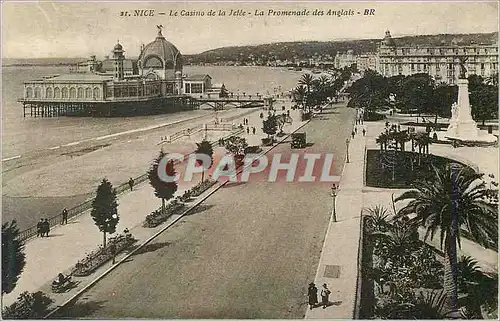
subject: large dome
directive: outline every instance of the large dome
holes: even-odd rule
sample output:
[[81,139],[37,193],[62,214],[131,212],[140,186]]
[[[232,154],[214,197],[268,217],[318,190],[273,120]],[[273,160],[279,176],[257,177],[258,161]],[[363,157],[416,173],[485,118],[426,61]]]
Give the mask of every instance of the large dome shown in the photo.
[[146,69],[150,68],[157,69],[167,69],[182,70],[182,56],[178,49],[171,43],[164,38],[160,30],[155,40],[145,46],[140,55],[138,60],[142,68]]

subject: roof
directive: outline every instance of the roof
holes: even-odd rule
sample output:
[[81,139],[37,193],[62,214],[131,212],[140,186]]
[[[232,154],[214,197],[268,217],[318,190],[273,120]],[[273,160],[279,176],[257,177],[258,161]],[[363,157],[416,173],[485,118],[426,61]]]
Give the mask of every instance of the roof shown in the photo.
[[[113,60],[111,59],[106,59],[102,62],[102,66],[101,69],[107,71],[113,71],[114,69]],[[130,59],[124,59],[123,62],[123,66],[124,70],[133,70],[133,61]]]
[[66,74],[53,77],[44,79],[34,80],[35,81],[55,82],[59,83],[66,82],[100,82],[107,81],[113,78],[113,75],[100,75],[89,73],[72,73],[70,74]]
[[212,79],[210,75],[206,74],[200,74],[196,75],[192,75],[185,78],[186,81],[204,81],[207,77],[211,79]]
[[180,70],[182,67],[182,56],[177,48],[171,43],[164,38],[159,30],[158,35],[154,41],[146,45],[139,56],[139,60],[143,68],[147,68],[147,61],[151,58],[158,58],[162,60],[162,64],[165,69],[171,69]]

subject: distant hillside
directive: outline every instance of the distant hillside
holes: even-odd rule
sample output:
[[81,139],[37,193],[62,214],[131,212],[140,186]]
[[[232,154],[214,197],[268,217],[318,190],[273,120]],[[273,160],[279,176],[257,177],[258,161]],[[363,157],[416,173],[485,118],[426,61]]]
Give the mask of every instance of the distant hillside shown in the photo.
[[[184,56],[185,61],[189,64],[224,64],[230,62],[238,64],[255,64],[264,65],[277,60],[298,60],[319,57],[325,60],[332,60],[337,52],[344,52],[351,49],[356,53],[375,52],[381,39],[373,39],[351,40],[340,40],[324,42],[313,41],[291,42],[285,42],[248,46],[236,46],[214,49],[197,54]],[[428,35],[395,37],[395,41],[398,46],[422,46],[431,45],[435,46],[452,45],[487,44],[497,43],[498,37],[498,32],[491,33],[459,34],[450,34]],[[88,58],[59,58],[17,59],[5,58],[2,62],[2,66],[58,66],[73,65]]]
[[87,60],[89,58],[32,58],[28,59],[14,58],[2,58],[2,66],[63,66],[74,65],[80,62]]
[[[186,61],[194,64],[199,63],[214,63],[222,61],[237,61],[244,62],[253,61],[259,58],[264,61],[275,60],[285,60],[311,58],[316,55],[329,55],[333,57],[337,52],[343,52],[351,49],[356,53],[375,52],[381,39],[364,39],[362,40],[347,40],[323,42],[312,41],[300,42],[287,42],[248,46],[227,47],[206,51],[199,54],[186,56]],[[432,45],[436,46],[451,45],[488,44],[497,42],[498,36],[498,32],[493,33],[473,34],[451,34],[408,36],[394,38],[397,46],[417,46]]]

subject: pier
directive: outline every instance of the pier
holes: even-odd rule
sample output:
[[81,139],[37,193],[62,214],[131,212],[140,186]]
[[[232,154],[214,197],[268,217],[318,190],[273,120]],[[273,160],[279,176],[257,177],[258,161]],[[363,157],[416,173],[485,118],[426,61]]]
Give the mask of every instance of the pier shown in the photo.
[[238,108],[248,108],[259,107],[272,108],[273,103],[275,99],[271,97],[256,96],[248,95],[241,96],[237,96],[225,97],[203,97],[197,98],[198,104],[205,104],[211,107],[215,110],[223,110],[225,105],[232,105]]
[[104,117],[121,116],[129,116],[155,114],[166,113],[183,110],[190,110],[199,108],[199,104],[198,100],[186,95],[172,96],[142,99],[113,99],[86,101],[70,101],[61,99],[57,100],[39,99],[30,99],[22,98],[17,101],[23,104],[23,117],[29,116],[34,117],[82,116]]

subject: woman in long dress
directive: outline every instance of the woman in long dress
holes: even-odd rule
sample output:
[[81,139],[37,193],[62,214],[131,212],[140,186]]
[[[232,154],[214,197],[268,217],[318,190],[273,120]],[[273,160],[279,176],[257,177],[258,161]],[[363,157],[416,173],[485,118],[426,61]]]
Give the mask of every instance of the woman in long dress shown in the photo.
[[318,303],[318,299],[317,294],[318,290],[314,283],[310,283],[309,286],[308,290],[308,294],[310,309],[312,310]]

